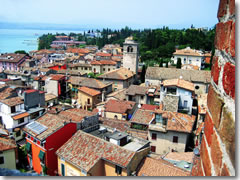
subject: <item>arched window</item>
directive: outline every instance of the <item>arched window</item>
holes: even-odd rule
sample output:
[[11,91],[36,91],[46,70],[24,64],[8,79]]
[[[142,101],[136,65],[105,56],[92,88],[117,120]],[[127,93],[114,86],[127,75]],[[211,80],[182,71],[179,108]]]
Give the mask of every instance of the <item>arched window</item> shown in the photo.
[[128,46],[127,51],[128,52],[133,52],[133,47],[132,46]]
[[118,119],[117,114],[116,116],[115,114],[114,119]]

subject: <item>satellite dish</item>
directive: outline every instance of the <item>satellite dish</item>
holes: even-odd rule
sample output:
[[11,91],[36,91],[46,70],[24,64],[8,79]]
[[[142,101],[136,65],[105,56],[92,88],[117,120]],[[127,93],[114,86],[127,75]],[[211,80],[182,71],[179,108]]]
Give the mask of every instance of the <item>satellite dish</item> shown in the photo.
[[139,110],[141,108],[141,104],[139,104],[138,106]]
[[52,101],[50,104],[51,108],[53,105]]

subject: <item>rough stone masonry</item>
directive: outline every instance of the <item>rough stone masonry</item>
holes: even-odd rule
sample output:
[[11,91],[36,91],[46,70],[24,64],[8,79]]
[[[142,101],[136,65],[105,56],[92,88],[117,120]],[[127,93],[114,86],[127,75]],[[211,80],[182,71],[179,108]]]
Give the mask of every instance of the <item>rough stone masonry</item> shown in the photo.
[[208,110],[205,120],[204,134],[202,138],[202,142],[200,146],[200,158],[195,159],[192,171],[192,176],[235,176],[235,20],[235,0],[220,0],[219,7],[217,15],[219,22],[216,27],[215,46],[216,51],[213,60],[211,75],[211,84],[209,90],[207,101]]

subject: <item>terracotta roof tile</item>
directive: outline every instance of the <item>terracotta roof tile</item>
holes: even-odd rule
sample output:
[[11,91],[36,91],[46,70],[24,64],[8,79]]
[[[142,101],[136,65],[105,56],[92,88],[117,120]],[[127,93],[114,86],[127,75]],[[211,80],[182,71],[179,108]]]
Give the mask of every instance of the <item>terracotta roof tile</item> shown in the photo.
[[156,105],[144,104],[141,106],[142,111],[143,110],[149,110],[153,111],[160,108],[160,107]]
[[169,152],[165,157],[164,155],[164,159],[167,160],[181,161],[185,161],[191,163],[193,163],[193,156],[194,156],[193,152]]
[[121,121],[113,119],[106,118],[100,117],[99,119],[104,126],[107,126],[111,128],[115,128],[120,131],[123,132],[124,132],[130,127],[130,123],[127,121]]
[[211,79],[211,73],[210,71],[196,70],[187,70],[174,68],[170,68],[152,67],[148,67],[146,73],[145,78],[146,76],[146,80],[149,79],[161,80],[176,79],[180,78],[181,75],[183,79],[190,82],[195,82],[210,83]]
[[17,146],[14,140],[5,138],[1,138],[0,136],[0,151],[3,151],[15,148],[17,148]]
[[16,115],[12,116],[13,119],[16,120],[26,117],[30,115],[28,112],[26,112]]
[[97,55],[95,56],[107,57],[111,57],[112,55],[108,53],[104,53],[100,52],[95,54]]
[[78,90],[87,94],[91,96],[96,96],[101,94],[101,92],[94,89],[93,89],[86,87],[81,87],[79,88],[78,89]]
[[19,97],[12,97],[12,98],[1,100],[0,101],[1,102],[4,104],[5,104],[12,107],[13,106],[20,105],[18,104],[22,104],[25,102]]
[[42,116],[38,119],[35,121],[43,125],[48,128],[48,129],[43,132],[39,134],[37,134],[32,131],[26,127],[23,130],[28,133],[40,140],[44,140],[45,139],[50,135],[57,131],[59,129],[63,127],[65,122],[70,122],[70,120],[74,123],[80,122],[82,121],[84,117],[89,116],[96,115],[93,113],[85,110],[77,109],[67,109],[69,110],[62,111],[57,114],[53,114],[47,113]]
[[81,77],[71,76],[69,80],[67,81],[74,85],[83,86],[85,86],[89,88],[100,89],[102,89],[110,85],[112,83],[103,83],[103,82],[96,79],[92,78]]
[[91,64],[94,65],[115,65],[118,64],[114,61],[108,60],[99,60],[101,61],[94,60],[96,61],[92,61]]
[[147,157],[141,162],[141,163],[140,167],[137,173],[137,176],[190,176],[190,172],[183,170],[164,160],[158,160],[153,158]]
[[134,108],[132,107],[134,107],[136,103],[131,101],[123,101],[110,99],[105,105],[105,112],[111,112],[120,113],[122,114],[127,112],[127,110],[130,110]]
[[133,95],[131,96],[138,95],[143,95],[147,94],[147,92],[149,88],[147,87],[135,85],[132,85],[127,89],[126,94],[129,95]]
[[204,126],[204,122],[202,122],[199,126],[197,130],[196,131],[196,136],[198,136],[201,132]]
[[51,80],[55,80],[58,81],[64,79],[65,79],[65,75],[57,74],[52,74],[50,75],[51,79]]
[[81,168],[88,172],[98,161],[102,159],[105,160],[105,159],[114,163],[122,167],[127,167],[131,161],[135,154],[135,152],[130,151],[123,148],[117,145],[111,143],[99,138],[79,130],[79,131],[74,134],[72,138],[67,141],[62,147],[57,150],[56,154],[72,164]]
[[133,77],[135,74],[135,73],[125,68],[119,68],[121,69],[112,70],[114,71],[107,72],[102,75],[98,76],[98,78],[105,79],[111,79],[122,80],[126,80]]
[[140,109],[138,109],[135,113],[133,117],[130,122],[132,123],[132,122],[140,124],[148,125],[155,117],[155,113],[152,111]]
[[182,79],[171,79],[167,80],[164,80],[163,82],[163,86],[167,87],[170,86],[175,86],[185,89],[189,90],[193,92],[195,90],[194,85],[194,84],[188,81],[186,81]]

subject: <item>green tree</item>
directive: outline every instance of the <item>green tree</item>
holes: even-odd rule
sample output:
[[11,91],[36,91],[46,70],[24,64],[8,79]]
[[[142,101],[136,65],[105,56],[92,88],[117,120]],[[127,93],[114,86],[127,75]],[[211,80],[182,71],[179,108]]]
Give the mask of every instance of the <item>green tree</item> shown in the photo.
[[142,67],[141,78],[141,83],[144,83],[145,81],[146,68],[145,63]]
[[14,52],[17,54],[27,54],[29,54],[25,52],[27,51],[23,50],[18,50]]
[[177,58],[177,64],[176,68],[181,69],[182,63],[181,62],[181,58]]

